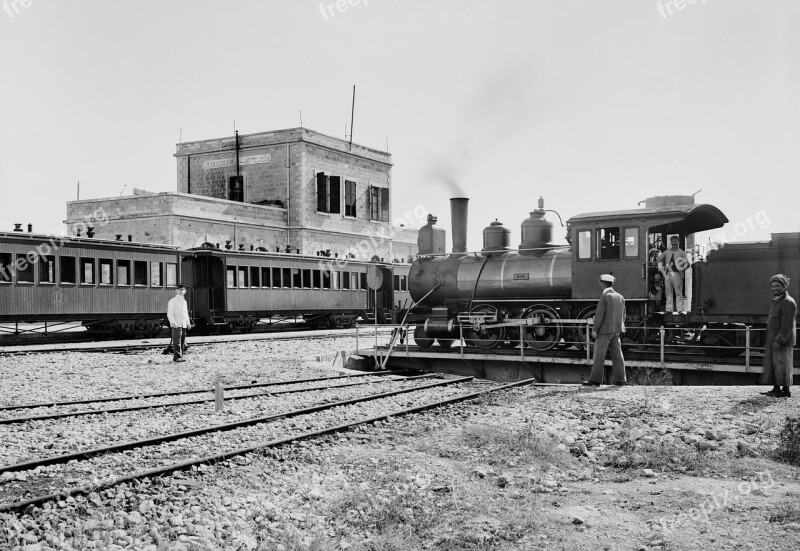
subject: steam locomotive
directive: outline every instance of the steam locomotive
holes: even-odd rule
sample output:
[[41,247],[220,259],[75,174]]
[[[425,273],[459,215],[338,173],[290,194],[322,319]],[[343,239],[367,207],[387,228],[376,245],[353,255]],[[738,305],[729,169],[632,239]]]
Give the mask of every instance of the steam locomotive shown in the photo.
[[[720,228],[729,221],[719,209],[709,204],[695,204],[691,195],[647,198],[644,208],[579,214],[566,221],[567,245],[557,245],[552,240],[553,225],[545,216],[543,200],[521,225],[521,242],[516,251],[510,247],[510,231],[496,220],[483,230],[483,248],[478,252],[466,252],[467,198],[452,198],[453,253],[444,253],[445,231],[436,227],[432,216],[418,234],[419,254],[409,272],[409,290],[418,307],[414,340],[419,347],[429,347],[435,342],[446,348],[462,337],[468,346],[490,349],[500,346],[526,346],[541,352],[565,344],[583,348],[591,345],[591,324],[600,290],[597,282],[600,274],[609,273],[616,277],[615,289],[626,297],[626,342],[658,342],[661,326],[694,328],[689,338],[714,355],[736,355],[746,346],[763,346],[764,331],[746,331],[765,327],[771,296],[767,282],[772,274],[781,272],[791,276],[790,294],[797,296],[800,289],[800,233],[773,233],[770,242],[728,244],[707,254],[694,244],[694,233]],[[672,236],[678,236],[681,248],[689,253],[691,267],[686,270],[686,312],[666,312],[657,259]]]

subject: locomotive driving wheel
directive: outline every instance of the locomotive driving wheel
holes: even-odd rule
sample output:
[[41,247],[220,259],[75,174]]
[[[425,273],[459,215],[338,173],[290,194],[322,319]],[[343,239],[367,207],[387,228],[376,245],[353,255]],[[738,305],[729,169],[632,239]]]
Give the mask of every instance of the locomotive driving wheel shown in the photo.
[[[465,340],[468,346],[472,346],[484,349],[491,349],[503,343],[505,339],[505,331],[503,327],[495,328],[486,328],[482,326],[479,328],[465,330]],[[490,305],[481,305],[472,309],[471,314],[475,315],[486,314],[494,315],[499,322],[499,316],[497,316],[497,309]]]
[[423,325],[417,325],[414,331],[414,338],[415,344],[421,348],[427,348],[433,345],[435,339],[427,336]]
[[559,315],[554,309],[546,305],[535,305],[522,312],[521,319],[531,319],[535,321],[533,325],[521,326],[525,343],[538,351],[544,351],[552,349],[560,342],[562,334],[562,325],[558,323]]

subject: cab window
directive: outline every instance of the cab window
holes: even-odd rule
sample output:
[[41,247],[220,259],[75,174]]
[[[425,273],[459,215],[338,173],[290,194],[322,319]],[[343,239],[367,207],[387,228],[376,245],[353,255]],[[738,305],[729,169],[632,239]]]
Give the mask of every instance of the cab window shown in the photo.
[[620,227],[606,227],[596,229],[596,258],[600,260],[620,260]]

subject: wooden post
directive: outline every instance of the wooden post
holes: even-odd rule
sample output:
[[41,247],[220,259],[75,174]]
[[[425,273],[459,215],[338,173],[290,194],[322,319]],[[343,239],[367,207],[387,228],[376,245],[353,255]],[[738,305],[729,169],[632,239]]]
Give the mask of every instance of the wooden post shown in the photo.
[[220,376],[218,375],[215,386],[215,411],[220,412],[224,410],[224,388],[222,384]]

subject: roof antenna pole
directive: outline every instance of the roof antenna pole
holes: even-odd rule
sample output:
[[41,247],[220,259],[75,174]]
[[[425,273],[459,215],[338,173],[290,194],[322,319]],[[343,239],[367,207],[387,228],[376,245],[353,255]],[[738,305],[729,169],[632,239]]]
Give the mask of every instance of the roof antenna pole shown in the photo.
[[354,115],[354,109],[355,97],[356,85],[354,85],[353,88],[353,95],[351,111],[350,135],[349,145],[349,149],[352,150],[353,129]]
[[300,128],[303,128],[302,114],[302,110],[299,110],[300,124]]

